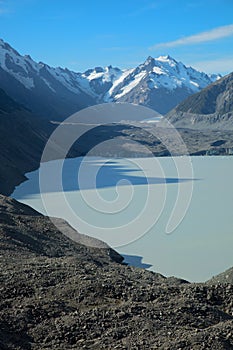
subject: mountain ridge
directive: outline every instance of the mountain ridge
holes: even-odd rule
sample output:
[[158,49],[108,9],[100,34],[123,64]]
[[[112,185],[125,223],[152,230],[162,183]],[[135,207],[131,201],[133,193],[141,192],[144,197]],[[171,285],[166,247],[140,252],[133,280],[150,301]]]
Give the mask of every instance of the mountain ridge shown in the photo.
[[109,102],[125,102],[141,104],[156,110],[160,113],[165,113],[186,97],[200,90],[219,78],[219,76],[205,74],[174,60],[171,56],[161,56],[157,58],[148,57],[145,62],[131,69],[122,69],[111,66],[90,68],[84,72],[76,72],[60,67],[54,68],[42,62],[36,62],[28,55],[21,55],[7,43],[0,39],[0,87],[4,89],[8,95],[37,114],[50,119],[54,118],[62,120],[69,115],[91,105]]
[[177,127],[185,127],[193,129],[214,129],[233,130],[233,104],[232,100],[233,94],[233,73],[231,73],[226,76],[211,84],[199,92],[189,97],[183,101],[167,114],[167,118]]

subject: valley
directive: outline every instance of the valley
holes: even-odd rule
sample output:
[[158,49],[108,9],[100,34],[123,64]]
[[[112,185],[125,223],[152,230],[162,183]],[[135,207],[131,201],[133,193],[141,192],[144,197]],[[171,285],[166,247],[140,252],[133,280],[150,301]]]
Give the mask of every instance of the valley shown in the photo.
[[[77,71],[33,60],[30,55],[22,55],[1,38],[0,43],[0,279],[0,349],[5,350],[153,349],[172,350],[231,350],[233,346],[232,192],[233,118],[233,75],[208,74],[188,66],[168,55],[149,56],[143,63],[134,62],[124,69],[108,65]],[[112,104],[148,108],[143,121],[125,113],[119,120],[132,122],[114,122],[114,112],[102,116],[108,123],[98,124],[88,112],[88,107],[94,110],[99,106]],[[82,135],[68,150],[64,161],[63,141],[81,133],[90,122],[96,127]],[[87,119],[79,123],[68,123],[66,117],[86,109]],[[64,140],[50,138],[59,125],[65,125]],[[48,141],[51,152],[41,164],[41,157]],[[49,171],[44,179],[44,193],[40,175],[42,169]],[[167,228],[171,217],[176,229],[170,233]],[[83,165],[82,181],[79,185],[79,171]],[[62,173],[62,184],[57,182]],[[157,114],[155,119],[148,116]]]

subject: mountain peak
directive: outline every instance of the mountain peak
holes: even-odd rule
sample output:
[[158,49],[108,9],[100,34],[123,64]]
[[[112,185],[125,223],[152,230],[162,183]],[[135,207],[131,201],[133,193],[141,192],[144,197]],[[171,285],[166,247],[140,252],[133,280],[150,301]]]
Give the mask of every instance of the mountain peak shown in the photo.
[[24,55],[24,58],[29,60],[32,61],[32,60],[31,56],[27,54],[28,55]]
[[155,65],[155,60],[152,56],[148,56],[148,57],[143,64],[139,65],[144,68],[145,66],[147,71],[149,69],[152,69]]
[[10,44],[9,44],[2,39],[0,37],[0,48],[4,50],[9,51],[14,53],[14,55],[19,56],[21,55],[15,50],[15,49],[10,46]]
[[[83,73],[74,72],[60,67],[54,68],[42,62],[36,62],[28,55],[22,56],[9,45],[0,38],[0,65],[2,69],[14,79],[23,87],[27,89],[27,93],[31,94],[32,98],[25,97],[22,91],[23,96],[22,103],[32,110],[41,111],[43,103],[40,96],[46,96],[45,101],[50,93],[52,104],[51,110],[54,110],[54,104],[58,106],[61,101],[60,96],[67,96],[67,104],[70,104],[70,96],[72,96],[74,107],[68,107],[67,110],[73,113],[76,106],[84,106],[79,101],[88,101],[88,105],[92,104],[112,101],[119,102],[125,102],[142,104],[153,108],[159,112],[164,113],[171,109],[183,99],[191,94],[199,91],[217,79],[217,76],[210,76],[200,72],[177,61],[169,55],[156,57],[148,56],[144,63],[130,69],[123,70],[111,65],[104,67],[97,66],[93,69],[90,69]],[[6,92],[11,91],[7,83],[3,82],[2,85]],[[18,90],[11,96],[18,100]],[[38,107],[38,97],[41,102]]]
[[162,55],[160,56],[155,60],[163,62],[170,62],[168,61],[172,62],[177,63],[177,62],[174,58],[169,55]]
[[178,63],[176,60],[169,55],[163,55],[156,58],[151,57],[153,56],[148,56],[148,57],[144,63],[140,66],[146,67],[145,66],[147,67],[147,71],[148,69],[152,69],[155,67],[162,67],[167,66],[167,65],[172,67],[177,65]]
[[154,58],[152,56],[148,56],[145,62],[149,62],[154,61]]

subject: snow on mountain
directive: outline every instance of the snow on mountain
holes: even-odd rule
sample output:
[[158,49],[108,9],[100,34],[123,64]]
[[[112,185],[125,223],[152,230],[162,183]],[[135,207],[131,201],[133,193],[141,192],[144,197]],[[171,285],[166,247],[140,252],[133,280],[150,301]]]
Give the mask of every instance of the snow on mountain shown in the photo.
[[[217,75],[208,75],[178,62],[169,56],[161,56],[157,58],[148,57],[144,63],[135,68],[123,70],[112,66],[104,67],[97,67],[90,69],[83,73],[78,73],[59,67],[55,68],[41,62],[37,63],[28,55],[22,56],[8,44],[0,39],[0,86],[11,96],[17,101],[24,104],[31,109],[41,114],[44,108],[44,114],[55,116],[58,112],[61,117],[77,111],[79,109],[93,104],[114,101],[142,104],[155,109],[161,113],[165,113],[188,96],[199,91],[219,78]],[[49,109],[45,107],[49,105]]]
[[190,67],[186,67],[183,63],[178,62],[169,56],[161,56],[157,58],[148,57],[146,61],[131,71],[127,71],[128,74],[122,79],[120,80],[118,85],[115,84],[114,89],[111,93],[109,98],[113,101],[129,102],[141,104],[145,105],[154,109],[161,113],[166,113],[184,99],[190,95],[199,91],[216,80],[221,76],[213,75],[208,75],[198,71]]
[[[157,58],[148,57],[144,63],[133,69],[121,70],[110,66],[105,68],[97,67],[82,74],[82,77],[89,79],[90,88],[105,102],[115,101],[130,102],[147,105],[163,113],[167,112],[167,107],[171,108],[189,95],[199,91],[216,80],[221,76],[213,75],[208,75],[186,66],[180,62],[178,62],[169,56],[161,56]],[[161,101],[164,97],[165,93],[168,100],[162,106]]]
[[19,82],[23,84],[26,88],[30,89],[35,86],[34,85],[33,79],[28,76],[29,71],[27,63],[27,60],[20,56],[18,52],[12,48],[9,44],[5,43],[0,38],[0,65],[4,70],[8,72],[16,78]]
[[111,96],[114,90],[125,78],[133,70],[122,70],[116,67],[112,67],[111,65],[103,68],[101,67],[96,67],[92,69],[87,70],[86,72],[82,74],[82,78],[87,79],[89,83],[89,86],[92,91],[99,96],[98,100],[100,101],[107,102],[111,101]]
[[185,65],[180,62],[175,61],[174,59],[169,56],[161,56],[156,59],[151,57],[150,57],[142,64],[132,71],[125,82],[125,83],[114,96],[116,100],[120,98],[128,93],[140,84],[145,83],[144,86],[151,90],[154,89],[164,88],[168,90],[173,90],[177,88],[185,87],[194,93],[205,87],[210,84],[218,78],[218,76],[210,76],[204,73],[202,73],[190,67],[186,67]]
[[127,69],[129,70],[125,70],[121,71],[121,73],[118,77],[117,79],[113,80],[113,82],[112,86],[107,93],[104,98],[106,102],[111,101],[111,97],[114,93],[115,89],[123,82],[124,82],[125,78],[130,74],[131,74],[134,69]]
[[120,89],[120,93],[119,93],[115,95],[115,99],[119,99],[123,96],[130,92],[131,90],[139,85],[142,80],[142,79],[146,77],[146,73],[147,72],[143,71],[139,73],[134,75],[132,81],[131,81]]
[[14,99],[36,113],[47,118],[52,118],[56,117],[63,118],[80,109],[96,103],[97,94],[91,89],[88,80],[83,78],[81,73],[76,73],[59,67],[55,68],[51,67],[46,64],[41,62],[37,63],[28,55],[22,56],[8,44],[0,39],[0,86]]
[[[80,73],[75,73],[71,71],[59,67],[55,68],[49,66],[41,62],[37,63],[28,55],[22,56],[15,50],[11,46],[0,39],[0,66],[11,75],[24,85],[27,89],[31,89],[35,87],[35,77],[41,76],[46,85],[54,92],[56,91],[50,78],[53,78],[61,83],[65,87],[69,90],[73,92],[78,94],[82,91],[85,91],[92,95],[94,95],[92,90],[89,88],[89,84],[82,77]],[[49,73],[50,77],[49,76],[45,77],[46,73]]]

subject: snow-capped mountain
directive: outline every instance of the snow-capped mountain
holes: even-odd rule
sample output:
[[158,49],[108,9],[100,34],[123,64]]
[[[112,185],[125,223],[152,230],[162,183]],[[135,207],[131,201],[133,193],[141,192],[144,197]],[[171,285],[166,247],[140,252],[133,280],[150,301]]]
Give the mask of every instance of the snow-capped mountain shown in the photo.
[[90,88],[95,94],[99,96],[100,100],[106,99],[105,96],[110,96],[113,90],[113,88],[122,82],[127,75],[128,75],[130,70],[128,70],[124,71],[118,68],[113,68],[110,64],[110,66],[104,68],[100,67],[95,67],[94,69],[90,69],[86,71],[86,72],[82,74],[82,78],[87,80]]
[[169,56],[160,56],[157,59],[150,57],[142,64],[130,71],[126,71],[124,79],[120,81],[112,87],[110,95],[106,93],[105,100],[109,100],[125,102],[130,102],[142,104],[152,108],[162,113],[166,113],[168,111],[188,96],[199,91],[216,80],[221,76],[213,75],[208,75],[186,66],[180,62],[178,62]]
[[82,74],[82,77],[88,79],[90,88],[93,92],[98,95],[100,101],[108,102],[112,101],[119,102],[126,102],[140,104],[150,107],[161,113],[166,113],[184,99],[192,94],[197,92],[204,88],[221,77],[218,75],[208,75],[196,70],[191,67],[187,67],[182,63],[175,60],[169,56],[160,56],[157,59],[150,57],[142,64],[135,68],[126,70],[122,70],[110,66],[105,68],[97,67]]
[[85,107],[96,103],[96,95],[89,86],[89,82],[78,73],[75,73],[66,69],[51,67],[41,62],[37,63],[28,55],[22,56],[8,44],[0,39],[0,87],[4,89],[8,95],[34,112],[42,116],[49,118],[63,118]]
[[0,39],[0,87],[4,89],[10,96],[36,113],[49,118],[64,118],[80,109],[93,104],[113,101],[120,102],[127,102],[145,105],[154,109],[161,113],[166,113],[191,94],[197,92],[218,79],[217,75],[210,76],[204,73],[199,72],[191,67],[187,67],[169,56],[163,56],[156,58],[149,57],[144,63],[135,68],[124,70],[110,66],[104,68],[100,67],[90,69],[83,73],[74,72],[67,69],[51,67],[41,62],[37,63],[28,55],[22,56],[8,44]]

